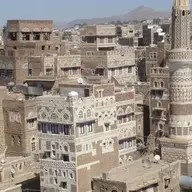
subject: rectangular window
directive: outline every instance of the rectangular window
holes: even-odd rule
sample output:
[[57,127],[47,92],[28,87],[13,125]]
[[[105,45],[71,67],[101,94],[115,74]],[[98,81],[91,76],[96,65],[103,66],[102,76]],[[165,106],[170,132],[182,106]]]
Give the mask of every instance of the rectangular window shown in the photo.
[[119,143],[119,150],[127,149],[132,147],[136,146],[136,139],[134,138],[128,138],[126,139],[120,140]]
[[28,69],[28,75],[31,76],[32,74],[32,69]]
[[32,142],[31,147],[32,147],[32,151],[35,151],[36,149],[36,143],[34,142]]
[[28,120],[28,127],[31,129],[35,127],[35,121],[36,123],[35,119],[32,119]]
[[40,40],[40,33],[35,32],[34,34],[33,32],[33,40],[36,41]]
[[50,33],[43,33],[43,40],[47,41],[50,40]]
[[113,37],[109,37],[108,39],[108,43],[113,43]]
[[132,67],[128,67],[128,73],[132,73]]
[[106,39],[104,37],[100,37],[100,43],[104,43],[104,39]]
[[107,123],[105,125],[105,131],[109,131],[110,129],[110,125],[111,124]]
[[61,182],[60,187],[64,189],[67,189],[67,182]]
[[88,130],[89,134],[91,132],[93,132],[93,127],[92,123],[88,123]]
[[103,94],[102,90],[99,90],[98,93],[98,98],[102,98],[103,96],[102,92]]
[[119,124],[122,124],[123,122],[123,117],[122,116],[118,116],[117,119]]
[[84,125],[80,125],[79,130],[79,132],[81,135],[85,133],[85,129]]
[[9,32],[8,36],[12,41],[16,41],[17,39],[17,32]]
[[69,162],[69,155],[65,154],[62,155],[62,160],[66,162]]
[[23,36],[22,39],[24,41],[29,41],[30,39],[30,33],[23,33],[22,36]]

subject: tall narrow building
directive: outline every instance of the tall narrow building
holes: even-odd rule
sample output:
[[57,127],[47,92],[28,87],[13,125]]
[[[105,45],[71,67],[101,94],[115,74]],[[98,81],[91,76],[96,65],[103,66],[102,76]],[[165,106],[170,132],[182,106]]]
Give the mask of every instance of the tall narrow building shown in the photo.
[[162,158],[170,162],[180,159],[182,164],[181,168],[184,175],[191,175],[192,173],[192,159],[192,51],[190,48],[190,5],[189,0],[174,0],[173,8],[172,13],[172,49],[168,52],[167,57],[168,58],[167,62],[169,67],[170,75],[170,114],[169,131],[170,133],[169,138],[165,138],[161,140],[162,154]]

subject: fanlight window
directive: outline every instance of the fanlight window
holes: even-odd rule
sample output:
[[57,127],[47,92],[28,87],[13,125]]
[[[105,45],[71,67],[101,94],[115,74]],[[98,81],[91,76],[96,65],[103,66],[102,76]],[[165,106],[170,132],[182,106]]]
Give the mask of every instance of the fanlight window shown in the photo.
[[91,109],[87,110],[87,117],[91,117],[91,110],[89,110]]
[[80,111],[79,114],[79,119],[83,119],[83,111]]
[[69,118],[69,116],[66,112],[63,117],[64,117],[65,120],[68,120]]
[[57,121],[58,121],[58,117],[57,114],[53,113],[51,115],[51,119]]

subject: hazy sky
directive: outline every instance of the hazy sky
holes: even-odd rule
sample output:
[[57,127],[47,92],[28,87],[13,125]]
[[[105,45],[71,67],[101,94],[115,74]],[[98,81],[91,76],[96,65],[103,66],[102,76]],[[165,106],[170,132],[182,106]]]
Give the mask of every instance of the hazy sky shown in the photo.
[[55,21],[62,22],[67,22],[79,18],[87,18],[108,16],[127,13],[129,11],[141,5],[148,6],[160,10],[170,10],[173,0],[14,0],[8,1],[4,0],[0,0],[1,2],[0,19],[0,24],[4,24],[8,19],[51,19]]

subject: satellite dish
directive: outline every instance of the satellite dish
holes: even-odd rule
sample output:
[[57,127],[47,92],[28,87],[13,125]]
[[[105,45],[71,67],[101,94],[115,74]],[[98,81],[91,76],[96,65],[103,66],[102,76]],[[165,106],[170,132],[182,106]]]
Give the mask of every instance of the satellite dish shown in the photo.
[[83,84],[83,80],[84,79],[80,78],[76,81],[80,84]]
[[80,84],[81,84],[85,85],[88,84],[87,78],[83,77],[80,78],[76,81]]
[[1,158],[1,162],[3,165],[6,161],[5,160],[5,158]]
[[151,163],[149,159],[145,159],[143,162],[143,167],[148,168],[148,169],[151,168]]
[[159,155],[155,155],[154,160],[155,163],[158,163],[160,160],[161,159]]

